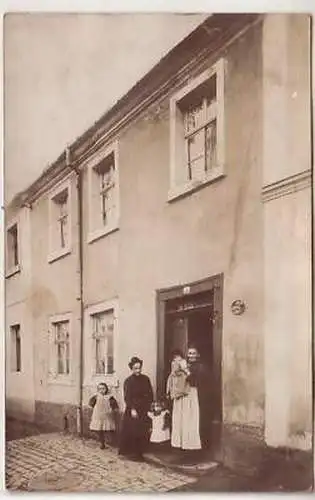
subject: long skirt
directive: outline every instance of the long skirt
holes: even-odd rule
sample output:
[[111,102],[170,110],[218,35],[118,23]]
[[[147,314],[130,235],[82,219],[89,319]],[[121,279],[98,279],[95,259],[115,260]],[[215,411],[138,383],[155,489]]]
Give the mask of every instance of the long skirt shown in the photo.
[[121,430],[120,437],[119,454],[129,456],[141,456],[146,449],[149,441],[149,427],[150,423],[149,418],[145,415],[141,415],[137,418],[131,417],[130,410],[126,410],[123,417]]
[[196,450],[201,449],[200,428],[200,413],[197,387],[191,387],[187,396],[174,400],[173,404],[172,421],[172,426],[171,445],[175,448],[180,448],[184,450]]

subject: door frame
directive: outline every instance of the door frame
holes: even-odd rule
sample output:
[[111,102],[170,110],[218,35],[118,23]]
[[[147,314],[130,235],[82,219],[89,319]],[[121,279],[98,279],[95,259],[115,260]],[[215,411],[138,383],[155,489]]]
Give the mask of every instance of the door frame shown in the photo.
[[168,300],[195,295],[201,292],[209,291],[213,291],[213,306],[214,310],[213,327],[213,354],[214,358],[213,363],[214,386],[216,390],[215,398],[217,403],[216,414],[214,417],[217,422],[222,422],[222,347],[223,313],[223,292],[224,274],[222,273],[210,277],[190,283],[186,283],[167,288],[156,290],[157,333],[157,370],[156,374],[157,388],[157,395],[161,396],[164,391],[164,387],[165,337],[165,305]]

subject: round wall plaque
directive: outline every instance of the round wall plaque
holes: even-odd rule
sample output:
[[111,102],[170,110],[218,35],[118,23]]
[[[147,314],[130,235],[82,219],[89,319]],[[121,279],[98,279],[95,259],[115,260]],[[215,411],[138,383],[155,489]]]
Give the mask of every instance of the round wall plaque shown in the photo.
[[237,299],[239,300],[234,300],[231,305],[231,310],[234,315],[241,315],[244,313],[246,308],[245,303],[243,300]]

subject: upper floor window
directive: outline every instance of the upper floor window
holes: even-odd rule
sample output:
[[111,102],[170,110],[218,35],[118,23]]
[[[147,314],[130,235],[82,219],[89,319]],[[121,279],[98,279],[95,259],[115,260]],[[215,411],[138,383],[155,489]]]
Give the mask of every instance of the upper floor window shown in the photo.
[[119,188],[118,181],[118,163],[117,144],[103,153],[102,158],[90,166],[89,173],[89,190],[90,194],[89,199],[89,242],[93,241],[98,238],[107,234],[118,228],[119,208],[119,199],[118,192]]
[[21,372],[22,367],[21,362],[21,343],[20,326],[19,324],[15,324],[10,327],[11,345],[11,371],[16,372]]
[[60,188],[50,196],[49,219],[49,244],[50,248],[49,257],[49,261],[52,261],[70,252],[71,243],[70,198],[70,184],[67,185]]
[[7,270],[7,275],[11,275],[20,270],[20,266],[19,243],[18,224],[14,222],[7,230],[7,236],[6,240],[7,246],[7,260],[6,264]]
[[18,238],[18,228],[17,224],[15,224],[9,228],[7,232],[8,252],[8,263],[10,269],[19,265],[19,259]]
[[170,199],[180,196],[223,175],[224,169],[224,61],[220,60],[209,70],[203,73],[172,97],[170,104],[171,136],[171,180]]

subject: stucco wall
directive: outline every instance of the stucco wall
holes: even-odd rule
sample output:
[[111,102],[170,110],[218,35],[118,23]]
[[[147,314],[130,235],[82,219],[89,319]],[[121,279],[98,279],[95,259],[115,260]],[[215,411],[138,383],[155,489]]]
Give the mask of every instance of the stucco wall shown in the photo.
[[[6,375],[5,381],[7,402],[6,405],[6,410],[8,414],[32,420],[34,416],[34,385],[33,342],[33,329],[32,318],[29,307],[29,300],[31,292],[31,261],[30,214],[29,209],[23,207],[20,211],[12,210],[6,212],[6,225],[16,222],[18,223],[19,256],[20,268],[20,272],[7,278],[5,286],[6,313],[5,318],[5,335],[6,341],[5,345],[6,359],[5,371]],[[10,327],[15,324],[20,324],[21,346],[21,372],[14,372],[11,365],[12,353]]]
[[[35,354],[36,360],[34,374],[36,399],[42,401],[66,402],[73,403],[78,402],[78,348],[79,331],[77,291],[78,277],[77,272],[77,228],[76,189],[75,176],[71,176],[71,221],[72,253],[52,262],[48,262],[49,248],[49,204],[48,195],[42,197],[32,206],[32,253],[34,260],[32,280],[31,310],[33,318],[33,324],[35,335]],[[71,365],[73,384],[69,385],[60,384],[56,381],[48,381],[50,367],[49,336],[49,320],[51,316],[72,312],[71,353]]]
[[[170,157],[169,108],[167,99],[144,116],[119,137],[120,203],[120,230],[85,247],[85,301],[89,304],[119,296],[119,331],[117,337],[120,352],[117,362],[118,378],[123,379],[128,373],[127,363],[130,356],[136,354],[144,358],[144,368],[155,384],[157,353],[157,335],[155,293],[157,289],[190,282],[223,272],[225,276],[224,292],[223,343],[223,395],[225,420],[263,424],[262,313],[262,218],[260,198],[261,180],[260,149],[261,125],[261,90],[260,27],[256,27],[243,36],[226,51],[227,64],[226,85],[226,178],[180,200],[168,203]],[[247,312],[241,317],[232,316],[229,305],[234,298],[243,298],[247,304]]]
[[[310,171],[311,167],[310,116],[310,21],[308,15],[273,16],[269,15],[264,24],[263,60],[264,68],[264,91],[263,177],[265,186],[281,180],[283,188],[274,188],[273,198],[264,203],[264,273],[265,303],[264,320],[266,415],[265,433],[267,444],[275,446],[288,446],[311,449],[312,412],[311,361],[312,340],[311,321],[311,184]],[[309,171],[308,186],[305,175]]]

